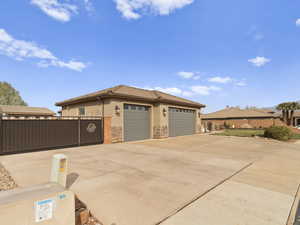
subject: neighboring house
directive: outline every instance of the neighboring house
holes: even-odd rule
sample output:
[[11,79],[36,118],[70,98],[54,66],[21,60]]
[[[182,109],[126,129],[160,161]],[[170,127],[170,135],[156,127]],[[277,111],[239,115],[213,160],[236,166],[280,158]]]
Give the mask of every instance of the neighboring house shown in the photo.
[[61,112],[62,116],[98,116],[111,117],[111,132],[112,142],[117,142],[139,140],[151,138],[163,138],[173,136],[187,135],[201,132],[201,118],[200,110],[205,106],[199,103],[195,102],[158,91],[152,90],[148,90],[121,85],[115,87],[106,89],[96,92],[56,103],[56,106],[62,106]]
[[294,114],[293,125],[296,126],[300,126],[300,111],[295,111]]
[[222,110],[215,112],[207,114],[202,115],[202,119],[204,126],[210,130],[215,129],[221,129],[226,127],[233,128],[264,128],[269,127],[273,125],[283,125],[278,115],[277,117],[272,111],[272,113],[259,110],[247,109],[241,109],[237,107],[229,107]]
[[55,116],[55,113],[47,108],[35,107],[22,106],[10,105],[0,105],[0,115],[4,117],[15,118],[43,118]]

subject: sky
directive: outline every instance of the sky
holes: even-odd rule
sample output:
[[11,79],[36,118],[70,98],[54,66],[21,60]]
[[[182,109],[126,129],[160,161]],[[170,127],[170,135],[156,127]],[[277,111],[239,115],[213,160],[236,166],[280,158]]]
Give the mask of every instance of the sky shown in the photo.
[[163,91],[199,102],[206,105],[205,112],[212,112],[228,106],[246,106],[269,107],[285,101],[295,101],[300,99],[300,1],[264,0],[230,0],[226,1],[208,0],[17,0],[2,0],[0,7],[0,81],[8,81],[18,90],[25,101],[31,106],[47,107],[57,112],[56,102],[120,84]]

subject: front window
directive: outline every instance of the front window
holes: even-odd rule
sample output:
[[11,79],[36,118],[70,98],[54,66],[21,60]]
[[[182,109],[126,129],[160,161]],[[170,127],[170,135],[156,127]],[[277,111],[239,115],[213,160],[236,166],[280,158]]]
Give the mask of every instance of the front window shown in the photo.
[[80,107],[79,110],[79,116],[84,116],[85,114],[85,108],[84,107]]

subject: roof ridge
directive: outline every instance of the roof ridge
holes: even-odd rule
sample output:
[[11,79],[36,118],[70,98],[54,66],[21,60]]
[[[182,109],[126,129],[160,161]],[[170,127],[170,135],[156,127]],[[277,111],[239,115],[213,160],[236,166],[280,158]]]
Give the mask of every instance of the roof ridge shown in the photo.
[[159,96],[159,91],[155,90],[151,90],[157,98],[161,98],[160,94]]
[[[121,88],[122,87],[126,86],[124,85],[118,85],[116,86],[111,88],[111,91],[114,92]],[[108,91],[109,91],[109,90],[108,89]]]

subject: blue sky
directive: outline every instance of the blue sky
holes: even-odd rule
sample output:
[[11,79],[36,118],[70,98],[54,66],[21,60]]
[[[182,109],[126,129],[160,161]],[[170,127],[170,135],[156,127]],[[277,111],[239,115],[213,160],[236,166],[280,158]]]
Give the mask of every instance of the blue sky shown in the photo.
[[3,0],[0,9],[0,80],[9,82],[18,89],[26,102],[32,106],[45,106],[57,111],[55,102],[120,84],[132,85],[137,87],[161,90],[206,104],[206,113],[228,106],[239,106],[254,105],[259,107],[272,106],[284,101],[300,100],[300,43],[300,1],[264,0],[241,1],[235,0],[224,1],[208,0],[30,0]]

